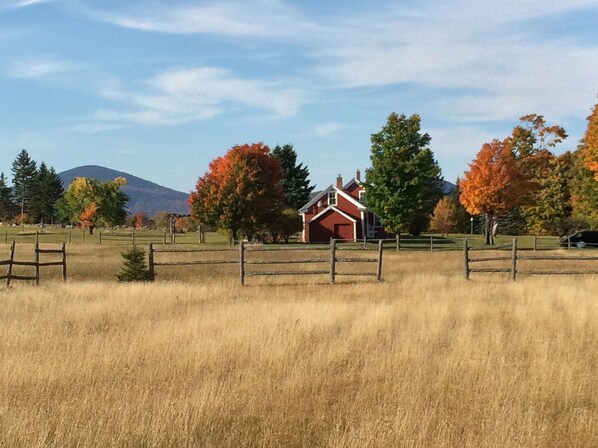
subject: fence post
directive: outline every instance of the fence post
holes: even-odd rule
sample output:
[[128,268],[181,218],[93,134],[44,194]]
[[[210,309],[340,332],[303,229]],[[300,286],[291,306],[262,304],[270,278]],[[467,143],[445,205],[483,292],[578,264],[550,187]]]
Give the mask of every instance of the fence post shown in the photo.
[[147,254],[148,252],[148,266],[150,274],[150,281],[154,281],[155,274],[154,259],[154,254],[153,243],[149,242],[148,245]]
[[538,236],[536,235],[534,235],[533,246],[533,251],[536,251],[537,249],[537,240]]
[[336,253],[336,240],[332,238],[331,237],[330,246],[330,283],[333,284],[335,283],[335,275]]
[[512,245],[512,259],[511,274],[511,278],[514,282],[516,280],[517,266],[517,238],[513,238]]
[[367,246],[367,235],[364,235],[364,239],[363,237],[364,243],[364,248],[368,247]]
[[36,244],[39,243],[39,231],[36,230],[35,242]]
[[433,251],[434,249],[434,243],[433,236],[431,236],[430,239],[430,250]]
[[469,268],[469,253],[468,255],[469,250],[467,238],[465,238],[464,241],[464,276],[466,280],[469,280],[470,271]]
[[571,248],[571,238],[569,235],[567,238],[567,245],[569,251]]
[[9,262],[7,270],[6,279],[6,286],[9,287],[11,282],[12,269],[13,265],[15,248],[15,241],[13,240],[10,247],[9,252]]
[[72,230],[69,230],[68,239],[68,243],[71,244],[72,242]]
[[99,231],[99,244],[102,245],[102,231]]
[[242,240],[239,245],[239,267],[240,285],[244,287],[244,282],[245,272],[244,267],[245,259],[244,261],[245,255],[245,248],[244,241]]
[[378,257],[377,264],[376,277],[376,281],[379,282],[381,281],[382,266],[383,246],[383,241],[384,240],[380,239],[378,245]]
[[34,269],[35,285],[39,287],[40,275],[40,270],[39,261],[40,263],[39,254],[39,245],[37,241],[34,245]]
[[167,234],[166,230],[164,231],[163,244],[165,244],[166,246],[167,242]]
[[398,252],[400,249],[400,233],[397,233],[396,236],[396,251]]
[[62,278],[63,282],[67,282],[67,263],[66,250],[66,246],[64,242],[63,242],[61,246],[62,254]]

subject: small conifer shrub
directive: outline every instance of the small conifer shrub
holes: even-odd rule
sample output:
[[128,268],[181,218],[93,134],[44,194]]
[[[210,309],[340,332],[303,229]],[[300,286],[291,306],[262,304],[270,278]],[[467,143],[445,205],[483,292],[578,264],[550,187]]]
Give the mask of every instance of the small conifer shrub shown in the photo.
[[145,261],[145,251],[135,246],[134,247],[120,254],[122,255],[123,261],[123,266],[120,273],[116,276],[120,282],[151,281],[153,279]]

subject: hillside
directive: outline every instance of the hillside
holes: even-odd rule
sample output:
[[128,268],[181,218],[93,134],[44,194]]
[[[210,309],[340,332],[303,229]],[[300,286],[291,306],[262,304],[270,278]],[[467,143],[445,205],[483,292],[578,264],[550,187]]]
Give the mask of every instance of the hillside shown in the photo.
[[166,211],[175,213],[188,214],[188,208],[186,202],[188,194],[165,187],[124,172],[114,170],[100,166],[90,165],[78,167],[59,173],[65,189],[75,177],[80,177],[95,178],[101,181],[113,180],[116,177],[123,177],[127,179],[127,183],[123,190],[130,198],[127,204],[127,210],[130,214],[139,211],[144,211],[150,216],[159,211]]

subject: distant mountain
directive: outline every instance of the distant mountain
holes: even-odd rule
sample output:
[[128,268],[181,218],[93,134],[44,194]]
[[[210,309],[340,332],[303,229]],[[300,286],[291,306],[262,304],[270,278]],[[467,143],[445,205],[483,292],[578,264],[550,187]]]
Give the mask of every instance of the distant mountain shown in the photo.
[[443,190],[444,194],[448,194],[449,193],[454,189],[456,188],[456,185],[450,182],[446,181],[444,181]]
[[95,165],[88,165],[77,167],[57,174],[62,180],[65,190],[75,177],[82,177],[93,178],[103,181],[112,180],[116,177],[123,177],[127,179],[127,183],[122,189],[129,197],[129,201],[127,204],[127,210],[130,214],[139,211],[143,211],[150,216],[154,215],[157,211],[164,211],[181,214],[185,214],[189,213],[186,202],[188,197],[188,194],[174,190],[126,173]]

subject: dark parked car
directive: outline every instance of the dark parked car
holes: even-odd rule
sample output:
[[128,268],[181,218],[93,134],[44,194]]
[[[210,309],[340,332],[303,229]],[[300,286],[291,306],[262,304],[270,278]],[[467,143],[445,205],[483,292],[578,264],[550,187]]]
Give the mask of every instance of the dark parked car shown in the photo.
[[568,247],[568,240],[570,240],[571,247],[586,248],[598,248],[598,231],[584,231],[580,231],[567,236],[561,237],[561,247]]

